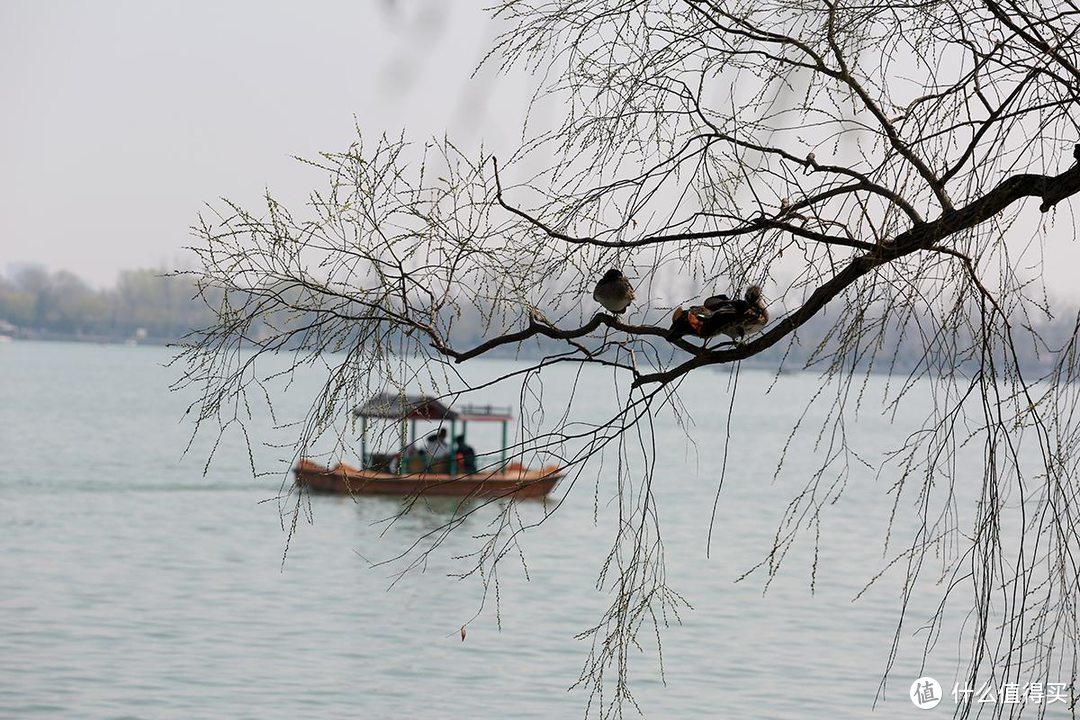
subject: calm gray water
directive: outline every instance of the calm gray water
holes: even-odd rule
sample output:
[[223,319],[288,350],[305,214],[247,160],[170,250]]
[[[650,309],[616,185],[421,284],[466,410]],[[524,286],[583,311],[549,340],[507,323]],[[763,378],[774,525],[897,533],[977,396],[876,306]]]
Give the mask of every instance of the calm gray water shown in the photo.
[[[283,475],[252,479],[240,436],[228,435],[205,476],[208,438],[180,457],[191,429],[182,419],[188,396],[166,392],[177,371],[162,366],[170,356],[165,349],[16,342],[0,345],[0,650],[0,716],[14,718],[506,718],[583,718],[589,692],[572,689],[591,647],[574,636],[598,622],[612,595],[595,583],[615,528],[614,462],[556,490],[558,509],[521,541],[528,577],[519,558],[507,557],[486,600],[478,578],[459,580],[497,508],[479,507],[421,566],[390,588],[401,564],[379,565],[451,518],[452,506],[418,507],[393,524],[382,522],[400,509],[397,500],[315,497],[287,550],[276,497]],[[899,575],[892,573],[855,603],[851,599],[882,566],[882,534],[891,504],[887,481],[855,468],[842,499],[825,509],[815,591],[810,588],[813,534],[806,533],[765,595],[762,574],[734,582],[767,552],[783,510],[814,466],[810,437],[795,445],[788,472],[773,482],[775,459],[816,379],[806,374],[783,376],[767,396],[771,375],[743,370],[727,481],[721,495],[711,557],[706,557],[706,537],[721,457],[728,375],[698,372],[681,389],[695,420],[693,449],[670,416],[657,420],[656,498],[666,556],[667,583],[694,607],[662,632],[663,681],[652,631],[642,631],[643,651],[631,655],[630,685],[646,717],[902,718],[922,716],[906,696],[912,679],[927,673],[951,687],[958,671],[955,644],[934,651],[923,670],[918,621],[938,595],[918,596],[886,692],[874,703],[886,665],[900,601]],[[580,413],[610,407],[610,373],[587,376],[578,387]],[[870,454],[895,427],[873,411],[847,426]],[[301,415],[317,377],[304,375],[279,400],[283,417]],[[545,380],[545,407],[560,409],[573,376],[557,368]],[[511,367],[508,362],[476,361],[467,368],[476,377]],[[517,511],[523,524],[544,518],[544,504],[522,504]],[[256,432],[276,440],[268,419],[256,417]],[[496,403],[514,401],[496,388],[483,397]],[[259,449],[260,463],[283,455],[274,449]],[[954,707],[948,698],[933,712],[947,717]]]

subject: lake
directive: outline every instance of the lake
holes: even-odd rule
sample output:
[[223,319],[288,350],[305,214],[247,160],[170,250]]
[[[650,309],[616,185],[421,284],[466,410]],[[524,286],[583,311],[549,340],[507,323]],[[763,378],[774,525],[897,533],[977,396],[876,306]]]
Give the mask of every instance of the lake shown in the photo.
[[[598,589],[597,580],[620,525],[616,448],[541,503],[518,503],[508,516],[526,531],[493,575],[465,577],[503,505],[476,505],[444,538],[439,530],[455,517],[455,503],[420,504],[398,519],[399,499],[311,497],[290,540],[286,450],[259,444],[287,441],[290,433],[256,411],[251,425],[257,465],[271,474],[253,478],[241,434],[227,433],[204,474],[213,437],[199,436],[184,456],[192,428],[184,413],[192,394],[167,390],[177,373],[165,348],[14,342],[0,345],[0,547],[0,717],[21,718],[555,718],[585,717],[590,692],[575,684],[594,646],[576,637],[598,623],[614,598],[610,582]],[[916,522],[913,497],[900,502],[888,553],[882,541],[892,509],[891,480],[854,462],[838,500],[822,491],[820,524],[804,528],[766,591],[763,571],[735,581],[766,557],[789,501],[800,492],[828,449],[828,435],[814,448],[827,407],[813,408],[789,449],[786,470],[774,479],[777,459],[819,378],[810,372],[781,375],[743,369],[739,374],[726,477],[717,505],[711,548],[706,543],[724,452],[730,384],[727,370],[695,372],[679,389],[694,424],[685,430],[670,412],[657,415],[644,455],[656,462],[651,488],[661,543],[647,526],[645,540],[664,552],[664,582],[689,603],[660,630],[663,674],[651,625],[640,629],[641,650],[630,650],[628,684],[645,717],[906,718],[919,714],[907,696],[912,680],[934,675],[947,690],[937,715],[951,714],[956,703],[946,694],[961,677],[963,652],[955,640],[963,609],[949,610],[947,632],[922,664],[926,634],[919,629],[942,595],[932,568],[910,601],[897,658],[881,691],[902,599],[903,572],[895,567],[856,601],[852,600],[903,546]],[[544,422],[551,424],[568,405],[575,421],[600,423],[615,406],[610,372],[555,367],[544,375]],[[895,417],[881,415],[882,377],[868,380],[862,412],[849,415],[843,430],[871,463],[926,413],[917,389]],[[277,399],[278,422],[302,417],[321,378],[308,369]],[[442,542],[403,576],[406,562],[388,562],[434,534]],[[476,360],[461,367],[471,379],[514,370],[513,361]],[[632,446],[623,497],[644,498]],[[479,401],[516,405],[516,393],[495,388],[480,392]],[[1054,704],[1048,715],[1066,717],[1063,704]]]

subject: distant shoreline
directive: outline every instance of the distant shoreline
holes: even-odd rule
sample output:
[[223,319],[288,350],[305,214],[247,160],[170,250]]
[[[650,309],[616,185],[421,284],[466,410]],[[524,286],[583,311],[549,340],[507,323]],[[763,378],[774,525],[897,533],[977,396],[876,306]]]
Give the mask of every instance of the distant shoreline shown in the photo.
[[0,338],[6,338],[11,341],[54,342],[66,342],[130,346],[166,346],[176,344],[181,338],[169,338],[146,335],[141,337],[116,335],[92,334],[76,334],[24,329],[20,329],[14,332],[0,332]]

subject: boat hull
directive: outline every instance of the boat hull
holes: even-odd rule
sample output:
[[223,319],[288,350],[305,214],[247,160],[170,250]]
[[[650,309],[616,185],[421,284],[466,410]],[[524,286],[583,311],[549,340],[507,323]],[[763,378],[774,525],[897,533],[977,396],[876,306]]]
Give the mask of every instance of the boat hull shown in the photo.
[[378,471],[357,469],[344,464],[329,468],[303,458],[294,469],[296,485],[315,491],[338,494],[372,494],[377,495],[541,498],[548,495],[562,476],[557,468],[549,466],[535,471],[514,465],[500,471],[453,475],[437,473],[419,473],[399,475]]

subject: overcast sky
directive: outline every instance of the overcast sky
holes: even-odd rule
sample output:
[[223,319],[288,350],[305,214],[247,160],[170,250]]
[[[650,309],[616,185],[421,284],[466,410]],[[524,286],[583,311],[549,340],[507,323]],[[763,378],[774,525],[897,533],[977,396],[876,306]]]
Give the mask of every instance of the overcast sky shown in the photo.
[[[183,246],[192,242],[189,229],[204,204],[225,196],[253,207],[266,187],[292,207],[302,203],[311,189],[323,187],[325,178],[291,158],[346,149],[355,137],[354,121],[367,136],[405,131],[414,139],[447,133],[465,145],[483,140],[490,148],[511,147],[520,130],[528,87],[487,73],[472,81],[468,77],[499,32],[476,3],[439,0],[327,0],[296,2],[253,0],[161,2],[141,0],[84,1],[0,0],[0,273],[27,262],[71,271],[99,286],[112,285],[119,269],[184,265]],[[1048,235],[1047,276],[1057,294],[1080,300],[1075,275],[1080,256],[1067,216]],[[1031,232],[1016,236],[1021,247]]]
[[286,199],[302,200],[323,179],[291,158],[345,149],[355,137],[353,117],[365,133],[406,131],[416,138],[448,132],[470,139],[520,128],[520,122],[490,123],[489,95],[495,91],[491,74],[471,83],[467,78],[497,34],[476,3],[374,0],[282,2],[259,0],[152,2],[138,0],[99,2],[42,2],[38,0],[2,0],[0,14],[0,273],[26,261],[75,272],[97,285],[111,285],[119,269],[182,263],[191,225],[203,204],[225,196],[246,202],[256,199],[266,187]]

